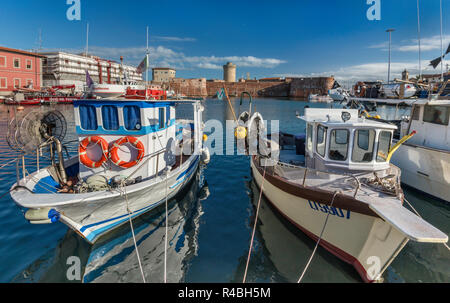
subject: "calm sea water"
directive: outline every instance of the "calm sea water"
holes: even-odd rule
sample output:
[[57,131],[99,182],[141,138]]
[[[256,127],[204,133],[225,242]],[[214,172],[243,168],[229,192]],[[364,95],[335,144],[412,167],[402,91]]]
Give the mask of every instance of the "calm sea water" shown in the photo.
[[[167,253],[168,265],[168,282],[242,282],[259,193],[252,179],[248,157],[237,155],[213,155],[210,163],[181,194],[170,202],[168,232],[169,248]],[[67,259],[72,256],[80,257],[84,282],[141,282],[141,277],[129,226],[125,225],[91,246],[61,223],[49,225],[30,225],[23,217],[22,210],[15,205],[8,194],[0,199],[0,282],[68,282],[66,275],[68,268]],[[255,240],[247,278],[247,282],[296,282],[312,252],[315,242],[296,229],[271,208],[263,197]],[[409,242],[384,274],[385,282],[450,282],[450,253],[443,245]],[[165,219],[164,208],[159,208],[134,220],[135,233],[147,281],[163,282]],[[290,100],[256,99],[253,104],[266,120],[280,120],[280,131],[295,133],[303,132],[304,124],[294,116],[296,111],[302,112],[306,104],[312,107],[327,107],[331,105]],[[308,282],[361,282],[360,278],[351,266],[319,248],[303,281]],[[404,188],[406,197],[425,219],[446,233],[450,234],[450,206],[410,189]],[[5,140],[10,107],[0,104],[0,164],[15,158]],[[207,100],[205,104],[204,119],[231,120],[232,114],[225,101]],[[0,194],[7,192],[15,180],[15,165],[0,169]],[[54,107],[65,115],[68,125],[67,142],[76,138],[74,132],[73,107],[64,105]],[[383,118],[392,118],[407,114],[410,110],[384,106],[377,109]],[[190,108],[179,108],[178,117],[188,116]],[[77,144],[71,143],[68,150],[73,156],[76,152]],[[239,112],[239,102],[233,100],[235,111]],[[219,141],[217,147],[225,149],[226,144]],[[241,110],[247,108],[246,101]]]

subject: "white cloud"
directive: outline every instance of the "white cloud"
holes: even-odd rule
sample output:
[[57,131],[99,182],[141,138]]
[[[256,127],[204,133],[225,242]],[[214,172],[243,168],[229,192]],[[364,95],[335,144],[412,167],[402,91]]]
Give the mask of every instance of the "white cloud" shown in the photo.
[[[418,39],[412,39],[408,40],[404,40],[399,44],[393,42],[391,45],[391,49],[394,51],[407,52],[418,52]],[[421,38],[421,51],[432,51],[436,50],[440,51],[441,49],[440,35],[425,38]],[[378,48],[387,51],[388,49],[388,42],[382,42],[384,43],[375,44],[368,47],[370,48]],[[443,35],[443,49],[445,53],[447,47],[450,42],[450,35]]]
[[[279,77],[304,77],[327,76],[333,75],[337,81],[373,81],[380,80],[387,81],[388,65],[386,62],[374,62],[372,63],[366,63],[342,67],[337,69],[317,73],[301,74],[278,74]],[[417,62],[391,62],[390,79],[401,78],[401,74],[403,70],[408,69],[411,78],[419,73]],[[440,74],[440,69],[439,65],[435,70],[431,66],[427,66],[423,63],[422,70],[422,74]],[[448,64],[450,64],[450,60],[444,60],[444,67]],[[422,61],[428,64],[429,60]]]
[[152,40],[162,41],[173,42],[193,42],[197,41],[197,39],[188,37],[179,37],[161,36],[153,36],[153,38]]

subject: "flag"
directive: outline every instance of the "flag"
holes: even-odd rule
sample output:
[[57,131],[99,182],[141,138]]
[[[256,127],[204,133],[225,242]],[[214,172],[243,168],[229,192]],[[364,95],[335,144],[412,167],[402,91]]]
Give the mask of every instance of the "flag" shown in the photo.
[[136,70],[137,73],[142,73],[148,69],[149,67],[148,57],[147,55],[139,65]]
[[449,53],[450,53],[450,42],[449,45],[445,54],[445,55]]
[[88,87],[91,87],[94,83],[92,79],[89,74],[88,70],[86,70],[86,83]]
[[449,53],[450,53],[450,43],[449,45],[446,52],[444,53],[442,57],[439,57],[431,61],[429,65],[433,66],[433,68],[435,68],[439,65],[441,61],[445,56],[446,55]]
[[225,93],[223,88],[219,91],[217,91],[216,95],[219,100],[222,100],[224,96]]

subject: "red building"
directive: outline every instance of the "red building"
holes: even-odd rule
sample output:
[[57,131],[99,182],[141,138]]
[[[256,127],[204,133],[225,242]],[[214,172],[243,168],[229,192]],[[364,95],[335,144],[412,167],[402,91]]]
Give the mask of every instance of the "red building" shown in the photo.
[[40,89],[42,84],[42,59],[44,56],[38,54],[15,49],[12,49],[0,46],[0,95],[7,95],[17,88],[27,88]]

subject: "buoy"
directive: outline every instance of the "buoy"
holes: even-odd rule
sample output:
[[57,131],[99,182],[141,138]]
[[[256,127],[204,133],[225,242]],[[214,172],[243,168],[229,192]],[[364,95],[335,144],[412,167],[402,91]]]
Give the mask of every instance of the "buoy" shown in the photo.
[[208,136],[205,134],[203,134],[203,141],[206,142],[208,140]]
[[246,138],[247,136],[247,129],[243,126],[238,126],[235,130],[235,136],[236,138],[241,140]]
[[205,164],[208,164],[210,161],[210,153],[208,148],[206,147],[202,149],[201,157],[201,161]]
[[60,213],[54,209],[50,208],[46,207],[48,208],[33,209],[29,209],[25,214],[25,218],[33,224],[46,224],[58,222],[60,218]]

